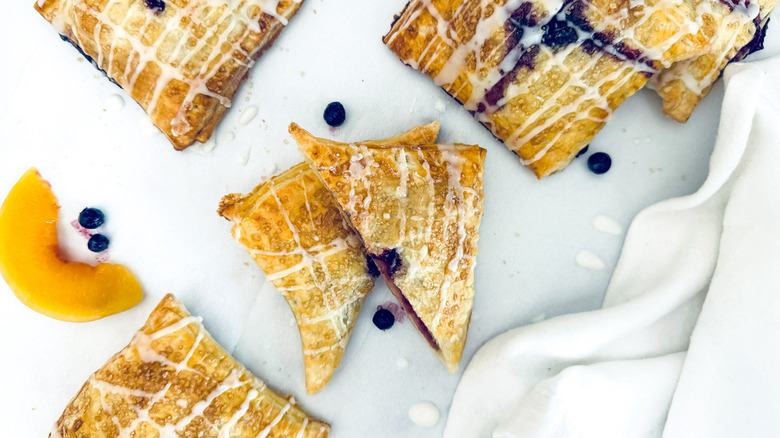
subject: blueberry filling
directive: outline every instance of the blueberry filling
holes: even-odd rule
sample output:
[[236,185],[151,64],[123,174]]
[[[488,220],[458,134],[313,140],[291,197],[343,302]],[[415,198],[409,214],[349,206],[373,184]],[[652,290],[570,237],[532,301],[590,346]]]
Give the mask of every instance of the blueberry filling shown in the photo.
[[109,245],[109,239],[105,236],[101,234],[95,234],[90,237],[87,246],[90,251],[98,253],[103,251],[107,249]]
[[103,213],[101,210],[94,208],[85,208],[80,212],[78,220],[81,226],[87,229],[94,229],[100,227],[104,222],[105,218]]
[[400,256],[395,248],[390,250],[385,250],[381,255],[375,256],[375,259],[379,259],[387,268],[391,278],[393,277],[396,272],[402,264]]
[[573,27],[570,27],[567,21],[559,20],[554,18],[542,27],[544,34],[542,37],[541,43],[554,49],[559,49],[575,42],[578,40],[578,35],[576,31]]
[[60,38],[64,41],[70,43],[74,47],[75,47],[80,54],[97,69],[105,75],[108,79],[108,80],[116,85],[121,89],[122,87],[118,82],[109,76],[106,71],[102,69],[94,59],[85,53],[81,47],[65,35],[59,34]]
[[577,158],[581,156],[587,152],[589,147],[589,145],[587,145],[576,154],[575,158]]
[[395,317],[390,311],[386,309],[380,308],[375,313],[372,320],[375,326],[381,330],[386,330],[390,328],[394,325],[395,321]]
[[604,174],[610,169],[611,165],[611,159],[609,155],[603,152],[597,152],[588,157],[588,166],[591,171],[596,174]]
[[396,298],[410,320],[434,350],[439,351],[440,347],[429,330],[414,310],[411,304],[400,289],[392,279],[394,273],[401,265],[401,259],[396,250],[386,250],[382,255],[371,255],[375,263],[385,280],[388,287]]
[[339,102],[332,102],[328,104],[323,114],[324,119],[329,126],[336,127],[340,126],[344,123],[346,116],[345,107]]
[[163,0],[145,0],[145,3],[148,8],[154,11],[155,15],[158,15],[162,13],[165,9],[165,4]]

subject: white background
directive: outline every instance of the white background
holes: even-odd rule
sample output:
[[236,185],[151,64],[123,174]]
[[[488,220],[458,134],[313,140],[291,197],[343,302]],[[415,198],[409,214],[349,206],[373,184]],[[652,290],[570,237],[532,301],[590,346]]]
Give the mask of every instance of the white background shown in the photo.
[[[590,146],[590,151],[608,151],[614,167],[602,177],[589,173],[583,156],[561,173],[539,181],[497,140],[429,79],[405,66],[380,42],[405,0],[307,0],[272,49],[258,62],[215,134],[215,150],[200,147],[177,153],[138,106],[78,55],[32,8],[32,2],[13,1],[0,16],[0,40],[4,41],[0,87],[0,198],[4,196],[26,169],[34,165],[51,184],[61,206],[59,230],[63,248],[76,260],[95,261],[69,223],[85,205],[103,208],[107,216],[106,232],[111,239],[111,261],[129,266],[142,282],[146,295],[141,304],[127,312],[95,322],[78,324],[57,321],[28,310],[0,281],[0,422],[5,437],[44,436],[89,375],[126,344],[164,293],[174,292],[194,314],[200,314],[213,336],[251,370],[280,392],[291,393],[308,412],[333,424],[333,437],[424,437],[440,435],[459,373],[450,376],[408,322],[381,333],[370,322],[376,306],[393,298],[379,282],[367,300],[341,366],[328,387],[316,396],[305,395],[299,336],[290,310],[242,248],[230,238],[229,224],[214,213],[222,195],[249,191],[263,179],[302,160],[286,129],[292,120],[316,134],[343,140],[382,138],[438,118],[442,123],[441,141],[479,144],[488,150],[485,180],[486,201],[477,261],[473,317],[461,371],[479,345],[496,334],[534,319],[599,307],[623,239],[597,231],[592,224],[594,216],[605,213],[626,227],[640,209],[663,198],[692,193],[704,179],[716,132],[722,88],[719,84],[684,126],[663,117],[656,94],[644,89],[624,104]],[[414,426],[406,414],[411,404],[421,400],[433,401],[442,412],[442,419],[432,430]],[[321,117],[326,103],[341,100],[348,111],[344,127],[331,132]],[[586,248],[604,259],[608,268],[595,272],[575,265],[575,255]],[[241,114],[255,104],[260,113],[246,125],[240,123]],[[771,28],[766,45],[780,51],[780,33]],[[408,361],[407,369],[396,366],[399,358]],[[117,109],[118,95],[126,102]]]

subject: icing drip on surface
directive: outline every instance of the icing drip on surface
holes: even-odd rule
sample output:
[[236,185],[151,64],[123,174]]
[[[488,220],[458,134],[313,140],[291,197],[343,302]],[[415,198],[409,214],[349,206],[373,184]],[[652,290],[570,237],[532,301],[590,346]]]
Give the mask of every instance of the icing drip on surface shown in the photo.
[[[231,107],[230,96],[221,93],[232,93],[234,87],[226,86],[225,81],[237,81],[241,77],[214,79],[220,75],[237,67],[251,67],[253,60],[277,32],[277,27],[287,24],[286,16],[291,15],[294,7],[278,12],[284,2],[280,0],[224,0],[215,3],[204,0],[192,0],[184,2],[167,2],[164,10],[148,8],[143,1],[109,0],[97,6],[77,0],[60,0],[51,22],[59,32],[73,39],[76,45],[93,53],[96,64],[138,101],[151,116],[159,110],[158,104],[163,93],[172,93],[175,87],[187,86],[174,118],[170,120],[170,134],[176,137],[191,133],[194,128],[186,116],[196,106],[203,106],[203,97],[215,99],[224,107]],[[261,23],[262,13],[274,17],[269,26]],[[92,34],[87,35],[87,29],[94,29]],[[302,0],[292,0],[294,6]],[[224,91],[214,91],[219,87]]]
[[617,236],[621,235],[623,232],[623,226],[619,223],[610,217],[602,214],[601,214],[594,217],[593,222],[593,226],[598,230],[605,233]]
[[596,255],[592,252],[587,250],[583,250],[578,252],[575,259],[576,264],[581,267],[588,269],[595,270],[601,270],[605,268],[604,262]]
[[439,409],[433,403],[426,401],[422,401],[414,404],[410,407],[408,415],[414,424],[421,427],[432,427],[438,423],[440,416]]

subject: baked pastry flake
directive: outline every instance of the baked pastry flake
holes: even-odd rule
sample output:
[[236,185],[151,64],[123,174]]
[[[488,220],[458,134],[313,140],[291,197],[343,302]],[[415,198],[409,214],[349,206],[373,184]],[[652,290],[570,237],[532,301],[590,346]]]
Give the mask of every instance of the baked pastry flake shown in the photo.
[[181,302],[170,294],[165,296],[127,346],[90,377],[59,418],[50,437],[136,437],[229,437],[323,438],[329,436],[330,426],[311,417],[298,407],[292,397],[285,398],[270,390],[263,381],[254,376],[219,346],[202,326],[200,318],[191,316]]
[[205,0],[39,0],[34,8],[113,81],[121,87],[144,108],[154,123],[169,139],[179,151],[197,141],[206,142],[231,103],[232,97],[254,63],[272,43],[290,18],[298,11],[302,0],[236,0],[216,2]]
[[[304,359],[306,387],[309,393],[316,393],[326,386],[341,361],[364,299],[371,290],[378,272],[366,254],[359,236],[342,214],[333,195],[307,163],[301,163],[259,185],[248,195],[233,194],[223,197],[218,213],[235,224],[232,228],[233,237],[244,247],[278,290],[283,294],[294,314],[300,331]],[[435,141],[438,131],[438,121],[379,142],[394,144],[415,144]],[[370,141],[362,144],[375,144]]]
[[409,317],[450,371],[456,370],[466,341],[474,294],[473,278],[484,195],[482,187],[485,151],[477,146],[454,144],[432,144],[409,146],[385,144],[344,144],[314,137],[296,124],[291,124],[290,131],[310,163],[333,193],[343,211],[360,235],[368,252]]
[[770,13],[777,4],[777,0],[760,0],[753,2],[742,1],[735,3],[717,0],[695,0],[696,9],[701,11],[701,20],[718,24],[709,28],[715,32],[708,36],[710,43],[706,52],[693,58],[677,62],[655,74],[651,79],[650,84],[663,100],[663,110],[666,115],[679,122],[685,123],[698,103],[706,96],[724,68],[731,62],[740,60],[753,51],[761,49]]

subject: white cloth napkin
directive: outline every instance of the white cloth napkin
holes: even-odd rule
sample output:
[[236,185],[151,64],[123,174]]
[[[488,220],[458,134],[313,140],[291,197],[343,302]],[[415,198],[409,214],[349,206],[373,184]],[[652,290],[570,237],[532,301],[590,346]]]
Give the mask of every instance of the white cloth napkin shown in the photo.
[[624,248],[600,310],[564,316],[509,331],[486,343],[471,360],[455,393],[444,434],[445,438],[476,437],[747,437],[780,436],[780,56],[758,62],[732,65],[725,72],[726,90],[716,146],[711,159],[709,177],[696,194],[655,204],[638,214],[627,233]]

